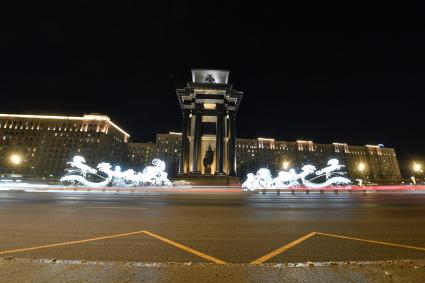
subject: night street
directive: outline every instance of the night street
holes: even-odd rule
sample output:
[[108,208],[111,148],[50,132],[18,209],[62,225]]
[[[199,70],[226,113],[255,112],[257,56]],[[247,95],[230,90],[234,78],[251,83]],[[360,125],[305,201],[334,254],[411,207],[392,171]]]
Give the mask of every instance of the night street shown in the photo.
[[[340,261],[365,261],[411,259],[425,259],[425,192],[380,192],[364,194],[360,192],[328,193],[265,194],[251,193],[149,193],[143,194],[103,193],[49,193],[7,192],[0,192],[0,257],[73,259],[99,261],[174,262],[255,263],[282,263]],[[269,253],[280,249],[274,256]],[[301,238],[301,240],[290,245],[286,245]]]
[[348,2],[329,3],[234,1],[125,1],[110,2],[78,1],[48,3],[7,1],[2,9],[0,71],[0,283],[61,282],[234,283],[266,283],[425,282],[425,149],[422,135],[425,52],[425,37],[422,2],[389,4]]

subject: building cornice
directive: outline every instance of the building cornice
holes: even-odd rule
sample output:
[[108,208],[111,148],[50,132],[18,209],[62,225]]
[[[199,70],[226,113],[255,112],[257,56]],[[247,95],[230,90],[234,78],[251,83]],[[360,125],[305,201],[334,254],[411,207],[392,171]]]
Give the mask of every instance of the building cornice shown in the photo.
[[113,127],[129,138],[131,136],[130,135],[110,120],[108,116],[88,114],[88,116],[79,117],[75,116],[68,116],[46,115],[35,115],[15,114],[0,114],[0,117],[11,118],[17,118],[36,119],[40,119],[61,120],[66,120],[87,121],[102,121],[106,122]]

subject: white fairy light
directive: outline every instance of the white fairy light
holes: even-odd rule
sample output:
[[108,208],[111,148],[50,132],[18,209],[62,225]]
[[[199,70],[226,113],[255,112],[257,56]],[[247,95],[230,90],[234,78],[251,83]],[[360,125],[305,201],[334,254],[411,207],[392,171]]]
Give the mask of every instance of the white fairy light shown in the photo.
[[[83,156],[75,156],[72,162],[67,162],[72,167],[68,170],[68,174],[64,176],[60,179],[61,183],[70,184],[80,186],[100,187],[111,186],[121,187],[140,186],[162,186],[167,187],[172,185],[167,176],[169,175],[165,171],[166,166],[164,161],[155,158],[152,162],[153,166],[148,166],[141,172],[137,172],[132,169],[122,171],[120,166],[116,166],[111,171],[112,165],[104,162],[97,165],[97,169],[91,167],[86,164]],[[90,181],[86,178],[88,174],[104,179],[98,182]],[[98,173],[100,173],[107,176],[104,177]]]
[[[352,182],[347,178],[341,176],[342,172],[334,172],[346,166],[340,165],[338,159],[330,159],[327,163],[328,166],[317,171],[314,165],[304,165],[301,169],[301,173],[297,173],[293,167],[287,171],[282,171],[278,172],[278,176],[276,178],[272,178],[269,170],[264,168],[259,169],[255,176],[253,173],[249,173],[246,180],[242,185],[243,190],[273,189],[295,188],[301,185],[310,188],[321,188],[329,186],[348,185]],[[320,177],[325,177],[326,179],[324,182],[320,183],[315,182],[315,180]],[[316,175],[313,177],[307,178],[312,175]]]

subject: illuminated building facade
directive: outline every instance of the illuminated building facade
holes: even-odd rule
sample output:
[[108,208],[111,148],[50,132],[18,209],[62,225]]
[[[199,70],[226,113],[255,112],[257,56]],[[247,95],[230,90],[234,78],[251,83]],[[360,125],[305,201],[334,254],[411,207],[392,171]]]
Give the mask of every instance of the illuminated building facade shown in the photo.
[[[63,175],[66,164],[73,156],[78,155],[84,156],[88,164],[96,164],[103,161],[111,161],[115,163],[120,163],[126,161],[127,149],[127,144],[130,136],[123,130],[110,120],[108,116],[97,114],[87,114],[81,117],[33,115],[0,114],[0,174],[18,173],[29,177],[42,178],[54,178]],[[11,163],[11,156],[21,156],[21,162]]]
[[167,172],[172,176],[177,176],[179,169],[179,165],[181,145],[181,133],[171,132],[167,134],[157,134],[155,143],[150,142],[148,143],[128,143],[128,155],[129,167],[138,168],[143,168],[152,165],[151,163],[154,158],[158,158],[162,160],[166,161]]
[[156,144],[149,142],[151,143],[128,143],[128,164],[130,167],[139,168],[143,168],[149,165],[151,165],[151,161],[156,157]]
[[[236,156],[238,177],[245,178],[247,173],[254,172],[260,168],[268,168],[272,174],[276,175],[278,171],[286,171],[290,168],[301,168],[303,165],[312,164],[318,168],[326,167],[328,160],[333,159],[337,159],[341,164],[345,166],[342,171],[347,171],[347,177],[354,181],[357,179],[373,182],[398,182],[401,178],[400,171],[396,155],[393,148],[386,148],[381,145],[377,145],[355,146],[344,143],[322,144],[299,140],[294,142],[281,141],[277,141],[271,138],[259,138],[255,139],[236,139]],[[166,162],[169,174],[172,178],[178,176],[178,167],[180,155],[181,143],[181,134],[172,132],[168,134],[157,134],[156,143],[152,143],[140,144],[149,147],[155,146],[156,157],[160,158]],[[140,166],[145,166],[150,165],[149,163],[144,163]]]
[[179,166],[181,147],[181,133],[171,132],[168,134],[156,134],[156,155],[161,159],[166,161],[167,166],[167,170],[171,176],[177,176],[179,170]]
[[[20,115],[0,114],[0,174],[9,174],[13,172],[32,177],[40,178],[57,177],[63,175],[66,164],[73,156],[78,155],[84,156],[88,164],[96,164],[104,161],[140,169],[150,165],[154,158],[159,158],[165,161],[170,177],[178,177],[181,155],[182,134],[173,132],[166,134],[157,134],[155,143],[128,143],[129,135],[110,120],[107,116],[96,114],[89,114],[82,117],[51,116],[39,115]],[[254,172],[260,167],[269,168],[273,174],[289,168],[299,168],[307,164],[313,164],[319,168],[325,167],[327,160],[336,158],[344,165],[348,177],[353,180],[358,179],[368,180],[372,182],[397,181],[401,178],[398,164],[394,148],[386,148],[381,145],[354,146],[343,143],[321,144],[301,140],[294,142],[279,141],[269,138],[259,138],[257,139],[236,139],[235,154],[237,175],[244,178],[248,172]],[[11,158],[16,156],[19,157],[15,165]]]
[[245,177],[248,172],[254,172],[258,168],[268,168],[274,174],[280,171],[290,168],[300,168],[304,165],[311,164],[319,168],[326,167],[326,162],[330,159],[337,159],[345,167],[343,171],[347,171],[347,176],[353,181],[357,179],[368,180],[372,182],[396,182],[400,180],[401,176],[395,152],[393,148],[386,148],[381,145],[354,146],[344,143],[322,144],[317,144],[310,141],[305,141],[299,140],[295,142],[277,141],[270,138],[259,138],[257,139],[237,139],[236,153],[237,157],[237,165],[241,177]]

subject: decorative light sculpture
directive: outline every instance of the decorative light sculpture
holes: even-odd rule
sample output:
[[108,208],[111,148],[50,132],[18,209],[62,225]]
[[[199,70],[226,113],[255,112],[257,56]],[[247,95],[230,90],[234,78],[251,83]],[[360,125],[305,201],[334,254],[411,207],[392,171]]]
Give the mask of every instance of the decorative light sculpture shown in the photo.
[[[60,179],[61,184],[76,186],[103,187],[109,186],[120,187],[143,186],[157,186],[168,187],[172,185],[165,170],[165,162],[159,159],[154,159],[152,162],[153,166],[148,166],[141,172],[137,172],[131,169],[122,172],[120,166],[115,166],[114,170],[110,169],[113,167],[108,163],[101,163],[97,165],[96,169],[87,165],[83,156],[75,156],[72,161],[67,163],[71,167],[66,175]],[[87,175],[101,180],[97,182],[91,181],[87,179]]]
[[[269,169],[263,168],[259,169],[255,176],[253,173],[249,173],[246,180],[242,185],[243,190],[272,189],[296,188],[302,185],[309,188],[321,188],[330,186],[349,185],[352,183],[348,178],[341,176],[345,173],[336,171],[341,169],[345,165],[340,165],[338,159],[330,159],[327,164],[329,166],[316,171],[316,167],[311,165],[305,165],[301,168],[302,172],[298,173],[292,168],[287,171],[279,171],[277,177],[273,178],[272,177]],[[318,183],[317,180],[321,177],[326,179],[324,182]],[[314,174],[317,176],[310,177]]]

